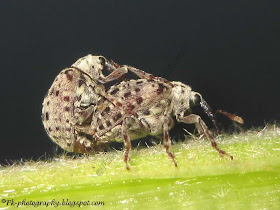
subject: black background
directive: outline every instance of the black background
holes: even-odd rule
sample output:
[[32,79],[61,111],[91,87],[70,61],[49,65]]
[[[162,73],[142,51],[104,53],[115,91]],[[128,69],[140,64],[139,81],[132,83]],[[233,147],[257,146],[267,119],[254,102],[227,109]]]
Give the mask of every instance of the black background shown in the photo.
[[189,85],[195,90],[201,93],[213,109],[220,108],[230,112],[236,113],[244,118],[246,127],[261,126],[270,121],[279,120],[279,64],[280,34],[279,1],[258,1],[254,0],[230,1],[189,0],[183,1],[131,1],[127,0],[89,1],[9,1],[1,0],[0,5],[0,44],[1,74],[0,78],[1,114],[0,162],[5,163],[15,159],[26,158],[36,159],[42,155],[51,153],[55,146],[48,137],[43,128],[41,121],[41,104],[47,91],[57,74],[64,68],[69,66],[79,58],[90,53],[103,56],[112,59],[118,63],[131,65],[149,72],[155,75],[165,77],[170,80],[177,80]]

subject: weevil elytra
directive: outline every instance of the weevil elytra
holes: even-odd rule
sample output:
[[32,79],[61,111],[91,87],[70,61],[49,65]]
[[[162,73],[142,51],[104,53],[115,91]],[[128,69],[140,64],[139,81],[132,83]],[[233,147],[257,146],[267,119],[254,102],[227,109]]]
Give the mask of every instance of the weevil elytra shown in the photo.
[[[233,157],[224,151],[219,149],[210,131],[200,116],[193,114],[189,114],[193,106],[201,106],[207,115],[209,116],[218,131],[218,128],[212,110],[199,93],[195,92],[188,86],[180,82],[170,81],[153,75],[133,67],[125,65],[121,66],[100,56],[94,56],[90,55],[80,59],[69,68],[62,71],[55,80],[45,98],[43,104],[42,117],[44,126],[51,139],[64,149],[71,152],[90,153],[101,150],[111,141],[124,141],[125,147],[125,155],[124,160],[126,164],[126,168],[130,170],[129,159],[129,152],[131,148],[131,140],[150,135],[157,135],[163,133],[164,142],[164,146],[168,155],[173,161],[175,166],[177,166],[174,156],[169,150],[170,146],[170,141],[169,130],[174,126],[174,119],[180,122],[191,124],[195,124],[199,134],[203,134],[210,140],[213,147],[218,151],[220,155],[227,155],[232,159]],[[103,84],[119,78],[129,71],[134,73],[141,79],[124,81],[118,84],[112,85],[107,91]],[[103,74],[104,67],[112,72],[106,77]]]

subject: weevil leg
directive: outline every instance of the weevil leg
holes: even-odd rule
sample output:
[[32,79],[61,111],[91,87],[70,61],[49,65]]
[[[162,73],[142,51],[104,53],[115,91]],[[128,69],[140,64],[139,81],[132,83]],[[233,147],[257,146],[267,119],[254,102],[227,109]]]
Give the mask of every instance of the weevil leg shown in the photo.
[[93,106],[89,105],[89,107],[85,108],[82,109],[81,107],[77,107],[74,111],[74,116],[71,121],[71,122],[73,125],[77,125],[77,127],[78,127],[84,123],[84,121],[88,119],[93,112],[94,108]]
[[[75,129],[77,132],[90,133],[90,126],[86,126],[82,125],[83,126],[79,125],[75,125]],[[92,136],[92,133],[91,134]]]
[[117,68],[108,75],[106,76],[100,75],[100,77],[98,79],[99,82],[103,84],[114,80],[118,79],[129,71],[128,70],[126,67],[120,67],[118,68]]
[[120,65],[112,61],[107,61],[106,64],[105,64],[111,73],[107,76],[100,75],[100,78],[98,78],[99,82],[104,83],[102,84],[109,82],[113,80],[118,79],[128,72],[129,71],[130,71],[137,75],[139,78],[144,79],[156,79],[161,81],[161,79],[166,80],[162,79],[164,78],[156,77],[153,75],[141,70],[131,66],[125,65],[120,66]]
[[[102,85],[96,85],[94,89],[96,94],[98,94],[98,95],[103,97],[105,99],[109,101],[114,105],[119,107],[123,105],[119,102],[118,102],[117,98],[112,96],[112,95],[107,93],[104,86]],[[98,99],[97,100],[97,101],[101,99],[100,98]]]
[[123,120],[122,127],[122,133],[124,140],[125,150],[125,154],[124,161],[126,165],[126,169],[129,170],[130,170],[130,164],[128,162],[130,158],[129,159],[129,154],[131,147],[131,143],[130,138],[128,134],[127,123],[127,119],[129,118],[125,117]]
[[[112,61],[106,60],[105,65],[108,69],[110,71],[113,73],[117,71],[122,71],[126,73],[128,72],[128,70],[132,72],[138,76],[139,78],[144,79],[154,79],[155,77],[155,76],[146,72],[131,66],[125,65],[120,65],[111,60]],[[119,74],[118,75],[119,77]]]
[[151,74],[141,70],[134,67],[125,65],[124,67],[125,67],[130,71],[137,75],[139,78],[144,79],[151,79],[155,78],[155,76]]
[[211,132],[209,130],[205,123],[201,118],[199,115],[191,114],[190,115],[183,117],[178,116],[178,121],[183,122],[189,124],[195,124],[199,132],[200,134],[200,132],[204,133],[211,142],[212,147],[218,151],[221,156],[226,155],[233,159],[233,156],[230,155],[224,151],[219,148],[213,137]]
[[138,77],[142,79],[146,79],[150,80],[149,79],[157,81],[165,84],[166,85],[170,85],[168,86],[173,87],[173,84],[169,81],[163,78],[154,76],[154,75],[141,70],[131,66],[125,66],[127,65],[123,66],[129,69],[128,70],[132,72],[138,76]]
[[164,146],[166,150],[166,152],[168,155],[172,160],[175,166],[176,168],[177,166],[177,164],[175,160],[175,156],[169,151],[170,145],[171,147],[171,142],[169,134],[168,127],[169,118],[167,117],[164,118],[163,128],[164,144]]
[[96,137],[76,130],[75,133],[75,138],[73,148],[73,152],[80,153],[94,153],[98,152],[103,151],[109,146],[109,142],[107,141],[99,141]]
[[117,65],[119,64],[113,63],[119,67],[111,66],[113,65],[108,64],[108,67],[112,67],[108,69],[113,72],[111,73],[105,77],[101,75],[100,74],[100,78],[98,78],[99,82],[104,83],[109,82],[111,81],[119,78],[125,74],[129,71],[130,71],[137,75],[139,78],[144,79],[152,79],[156,78],[155,76],[146,72],[131,66],[124,65],[122,66]]

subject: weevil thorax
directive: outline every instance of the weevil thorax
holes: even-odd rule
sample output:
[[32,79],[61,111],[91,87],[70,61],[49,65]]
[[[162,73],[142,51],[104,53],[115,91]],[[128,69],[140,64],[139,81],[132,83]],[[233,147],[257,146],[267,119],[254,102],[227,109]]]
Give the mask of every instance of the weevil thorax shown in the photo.
[[172,89],[172,106],[173,104],[172,110],[175,117],[179,116],[183,117],[185,112],[188,110],[189,110],[194,106],[199,105],[200,99],[201,101],[201,96],[198,92],[192,91],[191,87],[180,82],[174,81],[171,83],[175,86]]
[[173,105],[172,109],[174,116],[183,116],[185,111],[189,109],[190,107],[189,101],[191,94],[191,87],[184,84],[180,82],[174,82],[173,80],[172,84],[175,86],[172,89],[172,105]]
[[82,71],[88,75],[89,76],[95,81],[101,76],[103,75],[103,71],[106,59],[102,56],[94,56],[90,54],[86,56],[81,58],[75,62],[72,66]]

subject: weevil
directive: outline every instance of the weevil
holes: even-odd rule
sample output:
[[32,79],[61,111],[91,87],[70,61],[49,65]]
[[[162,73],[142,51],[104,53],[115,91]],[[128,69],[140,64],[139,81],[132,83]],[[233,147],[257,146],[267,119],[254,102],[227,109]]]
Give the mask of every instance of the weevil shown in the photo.
[[103,141],[110,141],[115,140],[120,141],[124,141],[125,149],[125,155],[124,159],[127,169],[130,169],[129,160],[129,152],[131,148],[131,140],[150,135],[157,135],[163,132],[164,146],[168,155],[173,161],[175,166],[177,166],[174,155],[169,150],[171,142],[170,140],[169,131],[174,126],[174,119],[180,122],[191,124],[195,124],[199,134],[203,134],[210,140],[213,147],[218,151],[220,155],[227,155],[232,159],[234,158],[218,147],[214,139],[212,134],[204,122],[199,115],[191,114],[191,108],[195,106],[201,106],[207,115],[209,116],[218,131],[218,127],[214,116],[210,107],[198,92],[192,91],[191,87],[180,82],[174,81],[171,82],[163,78],[155,76],[130,66],[125,66],[142,79],[134,80],[124,81],[119,84],[111,86],[107,93],[112,97],[118,100],[121,106],[115,106],[107,101],[103,103],[104,107],[91,123],[93,138]]
[[[105,92],[105,88],[103,84],[119,78],[127,72],[127,69],[120,66],[102,56],[88,55],[79,59],[69,68],[64,69],[58,74],[46,95],[43,102],[42,115],[43,124],[46,131],[52,140],[65,150],[73,152],[86,152],[86,150],[100,150],[105,146],[104,142],[91,141],[91,138],[85,133],[80,131],[90,122],[94,111],[96,111],[99,101],[107,100],[111,103],[117,103]],[[103,73],[104,68],[112,72],[106,77]],[[83,147],[79,144],[81,143],[86,146]]]

